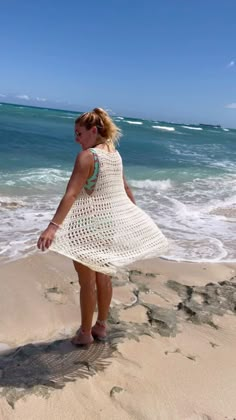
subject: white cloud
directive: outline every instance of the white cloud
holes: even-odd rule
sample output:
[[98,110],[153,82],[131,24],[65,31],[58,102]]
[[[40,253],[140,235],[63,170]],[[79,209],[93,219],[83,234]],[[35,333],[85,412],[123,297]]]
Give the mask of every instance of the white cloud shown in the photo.
[[36,97],[36,100],[40,102],[44,102],[48,100],[45,98]]
[[16,98],[27,100],[27,101],[31,99],[30,98],[28,95],[22,94],[24,95],[17,95]]
[[234,60],[231,60],[227,66],[227,68],[229,68],[234,67],[236,63],[235,62]]
[[233,103],[225,105],[225,108],[232,109],[236,109],[236,102],[234,103]]
[[0,97],[4,98],[5,97],[7,96],[5,95],[0,93]]

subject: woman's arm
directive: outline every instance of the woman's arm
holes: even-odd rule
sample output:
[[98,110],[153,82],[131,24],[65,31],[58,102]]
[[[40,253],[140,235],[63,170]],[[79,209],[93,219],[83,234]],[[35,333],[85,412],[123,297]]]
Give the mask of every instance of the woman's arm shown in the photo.
[[58,207],[52,220],[52,222],[60,225],[63,221],[68,213],[77,197],[81,191],[83,187],[90,175],[92,171],[94,162],[93,157],[89,151],[82,151],[77,157],[72,174],[69,181],[67,186],[66,191]]
[[82,151],[77,157],[75,163],[73,171],[67,186],[66,191],[57,209],[53,218],[44,232],[40,236],[37,245],[39,249],[45,250],[45,248],[49,248],[54,238],[56,231],[65,218],[83,187],[87,180],[91,175],[93,171],[94,162],[93,155],[88,151]]
[[135,204],[136,204],[134,196],[131,189],[130,188],[125,178],[124,174],[123,173],[124,187],[126,192],[131,201]]

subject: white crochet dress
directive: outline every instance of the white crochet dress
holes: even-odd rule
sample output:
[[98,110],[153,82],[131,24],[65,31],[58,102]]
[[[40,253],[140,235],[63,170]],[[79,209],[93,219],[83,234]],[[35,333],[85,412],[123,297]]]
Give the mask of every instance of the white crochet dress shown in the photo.
[[152,219],[142,210],[131,202],[124,189],[122,160],[118,151],[111,153],[98,148],[91,150],[99,160],[99,172],[94,190],[91,195],[83,188],[64,221],[60,229],[58,229],[50,249],[66,256],[85,265],[98,272],[113,275],[135,261],[160,255],[166,251],[168,247],[167,240]]

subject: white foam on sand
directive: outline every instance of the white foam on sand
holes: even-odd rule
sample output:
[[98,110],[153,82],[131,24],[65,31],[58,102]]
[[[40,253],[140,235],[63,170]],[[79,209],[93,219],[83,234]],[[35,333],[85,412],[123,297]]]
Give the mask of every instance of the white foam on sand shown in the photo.
[[40,196],[28,197],[22,197],[22,201],[15,197],[0,197],[0,212],[2,223],[0,242],[0,255],[3,259],[8,258],[12,259],[19,258],[36,250],[36,242],[38,237],[41,232],[48,224],[59,201],[57,195],[55,194],[49,198]]
[[0,352],[2,352],[10,349],[11,347],[5,343],[1,343],[0,341]]

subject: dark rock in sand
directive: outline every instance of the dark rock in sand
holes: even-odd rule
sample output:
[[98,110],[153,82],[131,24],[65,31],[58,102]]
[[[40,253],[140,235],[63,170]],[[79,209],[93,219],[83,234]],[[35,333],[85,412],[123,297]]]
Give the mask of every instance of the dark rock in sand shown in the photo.
[[150,323],[154,332],[158,332],[160,335],[165,336],[175,336],[177,331],[177,324],[176,313],[175,311],[164,308],[159,307],[155,306],[157,305],[149,304],[142,305],[148,307],[147,315]]

